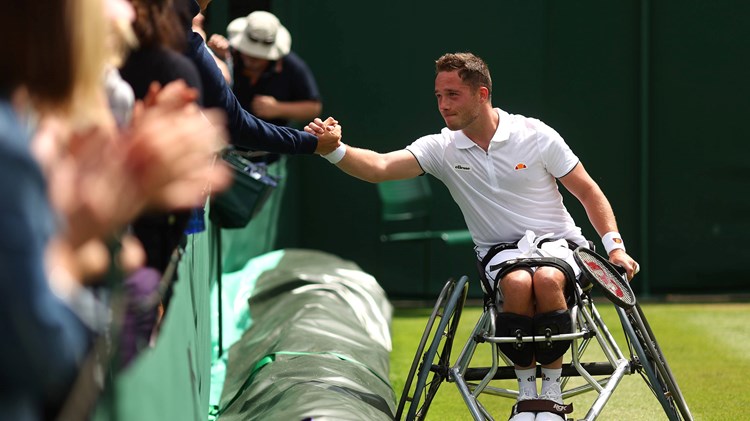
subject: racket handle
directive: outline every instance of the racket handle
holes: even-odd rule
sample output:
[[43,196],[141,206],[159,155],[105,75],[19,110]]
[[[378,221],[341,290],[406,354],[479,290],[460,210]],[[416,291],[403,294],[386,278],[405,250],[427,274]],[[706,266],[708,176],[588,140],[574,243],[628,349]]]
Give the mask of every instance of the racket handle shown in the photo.
[[612,265],[617,271],[621,276],[626,276],[627,272],[625,268],[623,266],[615,264],[612,264]]

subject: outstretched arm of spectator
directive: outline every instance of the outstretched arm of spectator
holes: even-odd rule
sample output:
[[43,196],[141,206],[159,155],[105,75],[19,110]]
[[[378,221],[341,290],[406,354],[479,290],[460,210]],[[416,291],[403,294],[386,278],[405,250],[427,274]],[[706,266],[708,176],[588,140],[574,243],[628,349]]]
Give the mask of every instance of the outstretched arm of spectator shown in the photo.
[[226,112],[227,124],[232,144],[254,150],[288,154],[326,154],[336,147],[328,144],[319,144],[318,140],[314,135],[290,128],[277,126],[263,121],[243,109],[224,79],[199,34],[192,32],[186,54],[196,65],[200,73],[204,92],[204,106],[220,108]]

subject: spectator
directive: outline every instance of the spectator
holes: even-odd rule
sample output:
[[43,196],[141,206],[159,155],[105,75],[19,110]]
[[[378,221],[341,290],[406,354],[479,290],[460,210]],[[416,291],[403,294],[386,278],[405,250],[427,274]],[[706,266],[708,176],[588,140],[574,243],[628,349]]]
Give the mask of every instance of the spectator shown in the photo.
[[263,11],[255,11],[246,17],[235,19],[227,28],[230,38],[227,43],[218,35],[212,36],[209,44],[219,56],[227,56],[227,51],[222,48],[229,44],[231,48],[229,54],[233,56],[234,91],[240,103],[258,117],[277,125],[288,125],[290,121],[309,121],[319,116],[322,106],[316,82],[312,73],[306,63],[291,50],[292,39],[288,31],[273,14]]
[[[290,33],[273,14],[265,11],[255,11],[244,17],[233,20],[227,27],[228,40],[217,33],[210,38],[209,44],[218,56],[230,58],[233,65],[234,82],[232,89],[242,106],[266,122],[287,127],[293,121],[308,121],[319,116],[322,107],[319,92],[313,75],[306,63],[291,50],[292,39]],[[281,211],[280,206],[271,206],[280,202],[287,193],[286,172],[287,160],[276,153],[252,157],[252,161],[266,163],[270,174],[279,175],[282,179],[278,184],[267,207],[249,224],[257,226],[258,230],[250,229],[254,233],[262,233],[241,246],[247,250],[246,258],[272,251],[276,248],[277,226]]]
[[[182,54],[186,46],[186,29],[181,22],[189,17],[187,13],[181,14],[173,0],[129,0],[135,12],[133,28],[138,41],[138,48],[131,52],[121,69],[122,76],[132,87],[138,100],[142,100],[148,95],[154,83],[164,85],[179,79],[199,93],[196,101],[200,101],[201,82],[198,72],[193,63]],[[192,216],[203,218],[203,203],[199,209],[168,212],[149,211],[137,218],[130,227],[145,250],[145,265],[128,276],[125,281],[126,290],[131,293],[124,322],[120,356],[123,365],[127,365],[141,349],[148,344],[157,319],[157,309],[142,310],[139,306],[143,299],[155,293],[162,275],[167,268],[174,252],[180,245],[185,237],[185,230]],[[166,307],[170,296],[168,293],[161,304]]]
[[[190,87],[201,93],[201,83],[199,74],[193,63],[182,54],[186,46],[185,38],[186,34],[172,0],[130,0],[135,11],[134,31],[138,40],[138,48],[130,53],[120,71],[121,75],[132,87],[136,98],[142,100],[148,93],[152,83],[156,82],[162,86],[176,80],[182,80]],[[146,251],[147,266],[161,273],[166,269],[173,251],[179,244],[190,216],[190,211],[163,213],[153,211],[139,217],[133,224],[133,231],[143,245]]]
[[[206,181],[213,181],[217,190],[227,186],[229,173],[224,169],[211,168],[209,159],[217,145],[205,145],[205,139],[221,139],[221,133],[199,116],[197,108],[178,104],[173,95],[184,93],[172,86],[158,94],[147,109],[137,110],[126,134],[114,132],[115,123],[105,104],[102,82],[106,63],[107,25],[100,0],[39,0],[7,6],[0,16],[0,35],[7,43],[5,51],[13,60],[0,61],[0,173],[0,230],[0,335],[4,340],[0,352],[0,418],[24,421],[54,418],[62,404],[89,345],[97,320],[76,311],[97,303],[80,286],[83,273],[77,259],[77,251],[90,240],[111,235],[144,208],[151,206],[167,209],[193,206],[201,201]],[[31,155],[28,127],[37,131],[35,150],[40,158]]]

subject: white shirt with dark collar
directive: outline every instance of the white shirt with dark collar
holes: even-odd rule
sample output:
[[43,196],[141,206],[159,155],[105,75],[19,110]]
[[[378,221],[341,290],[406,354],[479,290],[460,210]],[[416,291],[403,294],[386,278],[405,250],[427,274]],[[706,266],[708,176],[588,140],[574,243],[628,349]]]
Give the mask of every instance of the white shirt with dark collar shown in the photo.
[[424,171],[436,177],[446,185],[462,212],[477,249],[478,257],[482,257],[491,246],[503,242],[517,242],[529,229],[540,235],[553,232],[553,239],[565,238],[582,245],[587,243],[563,203],[556,180],[572,171],[580,160],[556,131],[537,119],[511,114],[496,108],[499,118],[499,125],[486,152],[461,132],[443,128],[441,133],[421,137],[406,147],[416,158]]

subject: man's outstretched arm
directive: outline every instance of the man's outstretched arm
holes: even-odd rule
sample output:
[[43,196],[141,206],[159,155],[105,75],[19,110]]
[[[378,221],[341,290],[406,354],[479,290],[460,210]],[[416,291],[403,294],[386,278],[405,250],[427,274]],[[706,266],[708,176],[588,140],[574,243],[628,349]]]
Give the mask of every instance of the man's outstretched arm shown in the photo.
[[346,173],[360,179],[373,183],[385,181],[411,178],[421,175],[423,171],[414,155],[405,149],[386,153],[379,153],[371,150],[354,147],[340,143],[341,135],[341,127],[336,121],[329,117],[325,122],[317,118],[303,129],[309,133],[318,136],[321,142],[328,144],[332,143],[333,138],[339,145],[336,150],[329,155],[323,155]]

